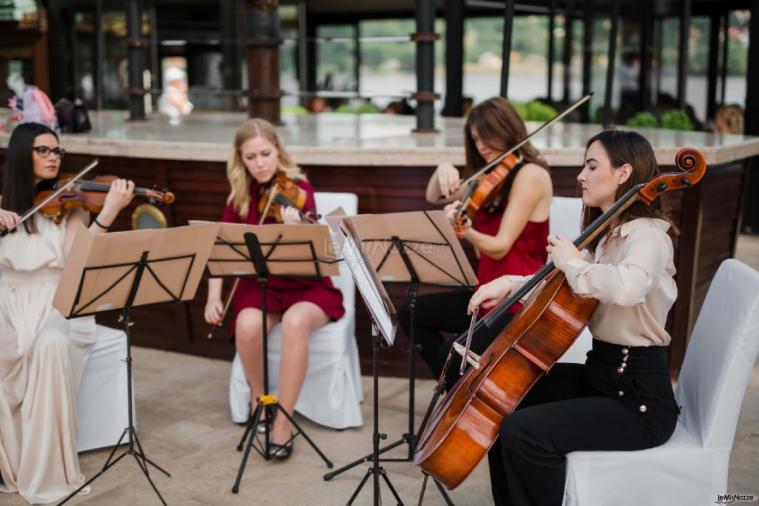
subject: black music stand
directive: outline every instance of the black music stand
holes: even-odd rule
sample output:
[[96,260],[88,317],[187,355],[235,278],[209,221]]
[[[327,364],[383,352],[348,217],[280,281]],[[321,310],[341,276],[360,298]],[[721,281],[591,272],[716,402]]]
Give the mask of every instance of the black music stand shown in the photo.
[[[404,282],[409,284],[408,291],[410,326],[408,361],[409,390],[408,431],[398,440],[380,449],[380,455],[403,444],[408,444],[407,458],[382,458],[387,462],[407,462],[413,460],[415,434],[414,425],[415,379],[415,362],[416,348],[414,328],[415,308],[418,291],[420,284],[469,287],[476,282],[476,277],[460,244],[442,211],[423,211],[421,212],[358,216],[351,219],[358,236],[358,240],[366,246],[368,260],[376,270],[380,279],[387,282]],[[371,453],[323,476],[328,480],[340,473],[370,459]],[[443,487],[435,481],[447,503],[452,504]]]
[[[241,481],[251,450],[255,449],[267,462],[273,457],[268,423],[277,411],[286,417],[297,431],[284,444],[289,444],[295,437],[302,435],[330,469],[333,465],[302,428],[269,391],[268,364],[268,335],[266,293],[269,279],[292,277],[319,279],[324,276],[338,273],[335,260],[326,254],[325,249],[331,242],[326,226],[302,225],[259,225],[222,224],[214,251],[214,258],[209,261],[209,270],[212,276],[227,277],[257,276],[262,291],[263,367],[264,392],[257,400],[237,449],[244,452],[232,489],[232,493],[238,493]],[[258,439],[257,430],[263,410],[264,416],[264,433],[263,442]],[[267,247],[266,254],[261,246]]]
[[[134,426],[130,329],[133,324],[130,315],[131,308],[166,302],[177,302],[193,298],[218,227],[214,224],[198,227],[180,227],[172,229],[122,232],[95,235],[83,227],[77,230],[74,245],[52,304],[67,318],[83,317],[120,310],[119,322],[123,322],[126,336],[126,350],[128,425],[114,446],[102,469],[58,504],[64,504],[126,456],[132,455],[161,502],[167,505],[150,476],[148,465],[152,466],[167,476],[171,476],[168,472],[146,457]],[[126,437],[128,447],[114,460],[115,453]],[[107,256],[105,252],[114,252]]]
[[[382,337],[388,346],[393,344],[397,325],[395,309],[363,247],[351,218],[343,219],[336,234],[338,245],[346,265],[349,269],[372,319],[372,353],[373,391],[373,452],[358,462],[372,461],[371,465],[348,501],[348,506],[353,503],[370,476],[373,476],[373,504],[377,506],[381,503],[380,492],[380,476],[384,480],[399,505],[403,504],[396,490],[390,481],[385,470],[380,465],[380,440],[388,438],[386,434],[379,432],[378,379],[377,360]],[[325,480],[329,479],[325,474]]]

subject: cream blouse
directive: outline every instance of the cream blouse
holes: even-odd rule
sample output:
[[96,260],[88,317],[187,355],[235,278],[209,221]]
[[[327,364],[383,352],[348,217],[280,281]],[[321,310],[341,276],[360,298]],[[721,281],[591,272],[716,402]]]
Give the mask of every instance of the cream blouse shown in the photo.
[[[670,337],[665,328],[667,316],[677,296],[677,288],[673,277],[675,273],[672,242],[667,232],[671,224],[664,220],[651,218],[639,218],[625,223],[613,231],[611,235],[601,240],[591,261],[591,255],[585,250],[585,259],[574,258],[566,262],[556,262],[556,267],[564,272],[568,282],[575,294],[598,299],[599,304],[587,325],[595,339],[615,344],[633,346],[669,345]],[[518,276],[510,277],[515,286],[514,291],[529,278]]]

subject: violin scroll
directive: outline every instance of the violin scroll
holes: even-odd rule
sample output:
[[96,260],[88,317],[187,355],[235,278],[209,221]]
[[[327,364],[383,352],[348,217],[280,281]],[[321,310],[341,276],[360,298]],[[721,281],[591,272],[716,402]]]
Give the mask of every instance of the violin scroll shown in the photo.
[[641,199],[648,205],[665,192],[688,188],[699,182],[704,176],[706,169],[706,163],[705,158],[701,152],[693,148],[683,148],[677,154],[675,158],[675,165],[682,172],[670,172],[662,174],[648,182],[645,186],[639,193]]

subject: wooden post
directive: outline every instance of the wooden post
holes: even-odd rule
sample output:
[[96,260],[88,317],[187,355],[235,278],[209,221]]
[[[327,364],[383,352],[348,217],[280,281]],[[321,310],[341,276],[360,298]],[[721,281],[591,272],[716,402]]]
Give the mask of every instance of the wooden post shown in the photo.
[[259,117],[267,120],[275,124],[281,124],[280,117],[280,101],[282,93],[279,87],[280,72],[279,47],[281,42],[278,12],[278,0],[248,0],[247,4],[246,49],[246,54],[248,77],[248,117]]

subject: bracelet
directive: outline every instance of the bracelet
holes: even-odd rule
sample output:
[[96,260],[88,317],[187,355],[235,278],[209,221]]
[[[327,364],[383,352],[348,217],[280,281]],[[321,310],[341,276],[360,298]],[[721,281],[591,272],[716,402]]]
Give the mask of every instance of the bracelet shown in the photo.
[[102,229],[106,231],[109,229],[109,228],[98,221],[97,217],[95,217],[93,221],[94,225],[95,224]]

